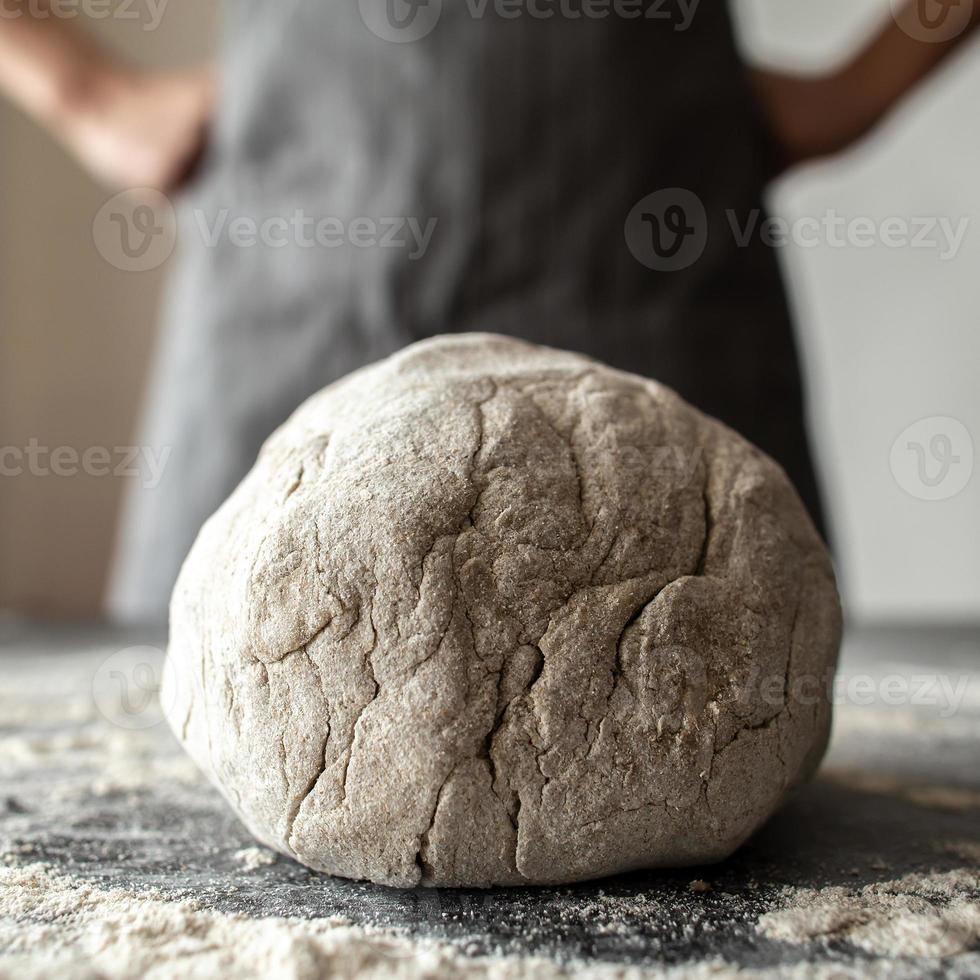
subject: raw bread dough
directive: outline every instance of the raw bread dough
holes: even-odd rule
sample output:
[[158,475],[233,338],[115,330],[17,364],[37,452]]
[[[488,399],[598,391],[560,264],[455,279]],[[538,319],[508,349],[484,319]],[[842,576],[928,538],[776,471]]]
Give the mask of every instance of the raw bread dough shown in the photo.
[[630,869],[714,862],[728,855],[772,813],[790,788],[812,773],[826,745],[830,714],[826,688],[839,646],[840,610],[828,554],[780,468],[732,431],[699,413],[663,386],[574,355],[484,334],[434,338],[347,377],[307,401],[266,444],[252,472],[203,529],[181,573],[171,606],[171,670],[164,700],[184,744],[259,840],[318,870],[400,886],[571,882]]

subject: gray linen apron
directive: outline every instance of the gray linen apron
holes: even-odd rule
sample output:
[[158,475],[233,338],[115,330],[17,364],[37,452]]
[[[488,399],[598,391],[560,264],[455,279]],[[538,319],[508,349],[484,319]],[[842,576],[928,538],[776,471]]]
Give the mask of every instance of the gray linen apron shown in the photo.
[[[162,619],[176,573],[200,526],[249,469],[263,440],[310,394],[353,369],[435,332],[488,330],[587,353],[620,368],[657,378],[749,437],[783,464],[818,520],[818,499],[806,441],[797,357],[776,257],[757,237],[745,246],[733,230],[761,207],[768,152],[722,0],[553,0],[531,0],[523,7],[497,0],[238,0],[228,9],[223,99],[207,165],[183,203],[180,269],[170,293],[143,443],[170,454],[159,486],[134,492],[126,509],[109,608],[122,618]],[[240,233],[240,217],[255,224],[276,218],[256,245]],[[433,226],[430,240],[410,231]]]

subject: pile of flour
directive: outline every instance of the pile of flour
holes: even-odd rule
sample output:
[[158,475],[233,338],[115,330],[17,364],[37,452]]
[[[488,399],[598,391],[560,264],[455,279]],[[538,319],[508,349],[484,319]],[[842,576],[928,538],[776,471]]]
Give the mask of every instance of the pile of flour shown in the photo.
[[653,976],[713,978],[738,975],[718,963],[706,963],[693,969],[648,970],[610,965],[560,965],[541,957],[472,957],[449,945],[404,937],[376,929],[356,927],[341,919],[306,920],[279,918],[255,919],[206,911],[190,900],[168,901],[158,892],[137,893],[121,889],[101,889],[57,873],[42,864],[0,868],[0,947],[7,955],[0,959],[0,978],[82,980],[98,977],[108,980],[233,977],[308,980],[319,978],[423,977],[439,980],[458,977],[491,980],[539,980],[586,975],[602,980],[631,980]]
[[[959,870],[925,874],[909,874],[895,880],[867,885],[859,888],[829,887],[820,889],[788,888],[784,890],[785,908],[765,914],[759,921],[760,932],[769,938],[794,943],[843,940],[873,955],[895,957],[947,958],[963,955],[980,948],[980,871]],[[980,966],[980,956],[972,955]]]
[[889,960],[874,962],[796,962],[763,969],[742,969],[716,959],[673,967],[638,967],[596,963],[559,963],[541,957],[469,956],[457,947],[352,924],[344,919],[249,918],[209,911],[188,900],[170,901],[159,893],[97,888],[38,864],[0,867],[0,979],[37,980],[57,975],[61,980],[204,979],[219,976],[313,980],[320,978],[422,977],[438,980],[460,977],[478,980],[556,980],[571,976],[610,980],[728,980],[734,978],[821,980],[871,976],[915,977],[942,962],[949,976],[972,976],[980,967],[980,954],[967,952],[980,942],[980,904],[966,897],[980,890],[980,875],[966,871],[908,875],[894,881],[858,888],[786,889],[781,898],[786,905],[761,917],[758,930],[766,937],[795,945],[825,940],[844,940],[874,955],[888,954]]

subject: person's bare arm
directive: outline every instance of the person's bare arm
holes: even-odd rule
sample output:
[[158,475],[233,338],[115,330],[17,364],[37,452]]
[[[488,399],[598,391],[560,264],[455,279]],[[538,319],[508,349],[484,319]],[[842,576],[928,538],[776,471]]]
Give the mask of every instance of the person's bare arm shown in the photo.
[[941,42],[916,39],[922,35],[920,21],[922,0],[912,0],[898,20],[890,18],[887,26],[853,60],[831,74],[811,78],[758,69],[752,73],[757,94],[786,162],[791,164],[842,151],[868,133],[898,102],[939,65],[980,25],[980,4],[970,0],[959,1],[972,7],[972,18],[955,37]]
[[186,176],[202,149],[211,110],[212,86],[209,72],[154,76],[142,73],[116,60],[72,25],[53,15],[43,16],[46,8],[36,0],[4,0],[4,12],[0,20],[0,90],[65,144],[98,179],[118,187],[149,186],[164,188],[175,186]]

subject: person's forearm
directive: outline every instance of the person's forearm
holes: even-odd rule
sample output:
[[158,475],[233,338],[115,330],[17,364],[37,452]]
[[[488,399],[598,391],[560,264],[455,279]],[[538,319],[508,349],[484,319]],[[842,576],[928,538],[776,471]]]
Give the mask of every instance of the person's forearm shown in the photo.
[[960,0],[971,9],[970,19],[954,37],[943,41],[922,39],[921,10],[918,0],[913,0],[904,10],[844,71],[844,86],[849,93],[857,98],[867,119],[872,123],[883,117],[900,99],[933,71],[980,26],[980,5],[971,0]]
[[115,58],[62,18],[43,14],[45,0],[0,0],[0,95],[8,96],[41,124],[99,180],[111,186],[175,188],[188,178],[201,156],[211,115],[213,83],[210,70],[155,74],[142,72]]
[[76,107],[90,97],[102,78],[110,72],[110,64],[103,52],[81,32],[54,15],[34,16],[44,5],[35,0],[30,4],[17,0],[0,0],[0,90],[29,114],[51,128],[57,128]]
[[971,19],[955,37],[942,41],[921,40],[920,14],[914,2],[893,20],[852,60],[833,74],[810,78],[763,70],[753,72],[756,89],[775,136],[788,162],[796,162],[841,151],[854,143],[881,121],[898,102],[937,67],[980,26],[980,3],[971,4]]

